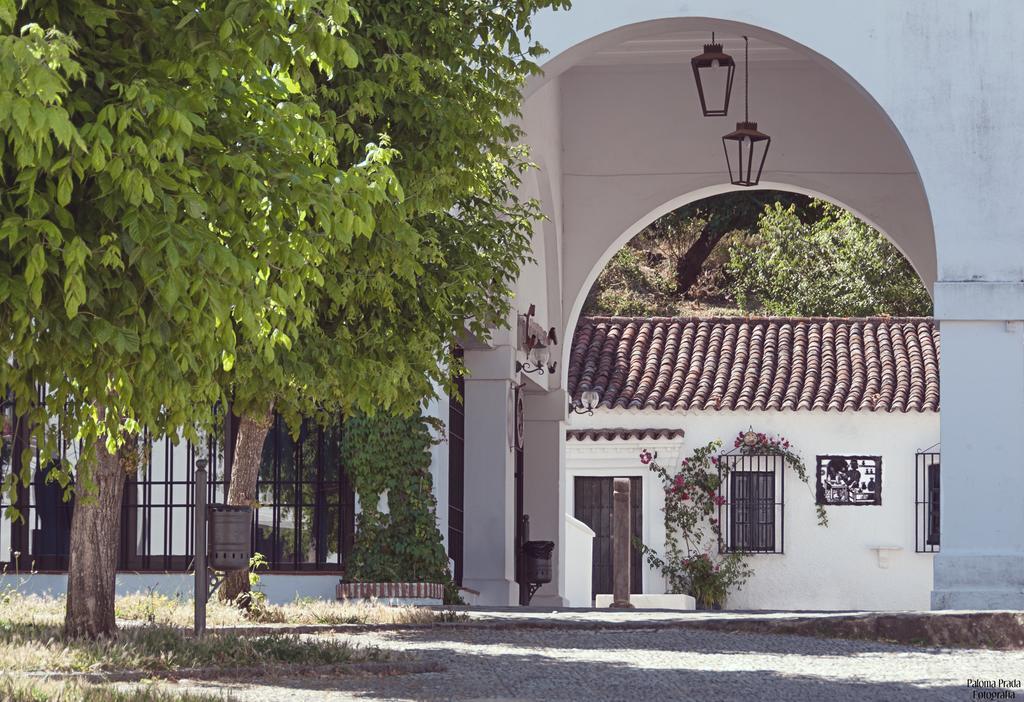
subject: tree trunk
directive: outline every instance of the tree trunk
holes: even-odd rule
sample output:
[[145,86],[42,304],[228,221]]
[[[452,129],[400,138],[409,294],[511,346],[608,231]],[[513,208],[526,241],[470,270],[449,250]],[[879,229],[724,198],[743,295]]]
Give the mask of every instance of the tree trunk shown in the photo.
[[703,228],[699,236],[681,258],[677,262],[675,278],[676,282],[676,293],[680,296],[685,295],[698,279],[706,261],[721,240],[729,230],[727,226],[716,226],[715,218],[711,217]]
[[66,611],[64,630],[67,636],[75,638],[114,637],[116,633],[114,607],[116,572],[119,548],[122,499],[128,470],[135,470],[137,457],[134,445],[126,445],[112,455],[102,442],[97,448],[92,474],[96,488],[95,492],[77,494],[72,519],[69,552]]
[[[240,418],[236,442],[227,501],[228,505],[243,506],[252,506],[256,501],[257,482],[264,444],[270,427],[273,421],[273,403],[262,416],[257,418],[245,417]],[[248,609],[250,604],[248,570],[242,569],[228,572],[219,590],[220,601],[234,601],[241,607]]]

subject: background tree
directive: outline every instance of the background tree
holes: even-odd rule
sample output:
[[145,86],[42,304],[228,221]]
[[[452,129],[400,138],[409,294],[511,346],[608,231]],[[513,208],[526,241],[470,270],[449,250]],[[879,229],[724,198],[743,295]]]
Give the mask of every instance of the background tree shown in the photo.
[[[672,315],[729,315],[763,311],[772,314],[929,314],[928,296],[909,263],[888,240],[841,208],[791,194],[766,191],[716,196],[666,215],[645,229],[614,256],[599,276],[584,305],[584,313],[641,316]],[[679,294],[679,271],[686,271],[686,294]],[[845,280],[834,281],[841,274]]]
[[[354,237],[356,218],[369,210],[368,193],[394,195],[386,148],[366,143],[364,160],[343,170],[338,167],[337,134],[322,121],[312,73],[328,76],[357,62],[344,30],[354,19],[345,0],[236,0],[230,3],[93,0],[0,0],[0,141],[3,188],[0,203],[0,386],[11,389],[45,452],[59,452],[48,419],[58,419],[66,435],[82,441],[83,453],[76,466],[64,464],[57,478],[77,495],[71,539],[66,630],[69,635],[101,636],[114,633],[113,596],[124,473],[134,470],[135,442],[143,425],[158,435],[209,420],[210,405],[223,398],[223,368],[230,365],[240,335],[252,351],[269,358],[315,318],[321,264]],[[25,460],[25,475],[4,477],[7,490],[30,478],[31,463]],[[33,402],[37,382],[46,389],[41,402]]]
[[658,237],[666,230],[680,229],[684,231],[692,231],[695,221],[700,224],[684,253],[676,259],[675,277],[675,295],[684,296],[697,281],[709,256],[727,235],[738,230],[749,231],[757,228],[759,218],[767,205],[775,203],[792,206],[794,214],[804,221],[812,216],[810,210],[811,199],[803,195],[779,191],[760,191],[740,190],[701,200],[678,209],[653,223],[644,234],[651,238]]
[[584,314],[619,314],[644,316],[681,314],[687,306],[684,301],[697,301],[699,305],[721,310],[732,306],[725,276],[729,245],[734,238],[746,236],[756,231],[758,219],[767,204],[779,201],[794,205],[800,217],[813,219],[809,198],[801,195],[776,191],[737,191],[704,199],[678,209],[654,221],[617,253],[602,272],[589,294],[584,306]]
[[931,300],[919,277],[899,250],[882,235],[844,209],[827,203],[817,202],[818,219],[809,225],[798,218],[793,208],[778,204],[767,209],[761,218],[758,233],[747,242],[734,244],[730,251],[731,289],[741,307],[761,309],[770,314],[810,316],[864,316],[882,314],[897,316],[931,315]]

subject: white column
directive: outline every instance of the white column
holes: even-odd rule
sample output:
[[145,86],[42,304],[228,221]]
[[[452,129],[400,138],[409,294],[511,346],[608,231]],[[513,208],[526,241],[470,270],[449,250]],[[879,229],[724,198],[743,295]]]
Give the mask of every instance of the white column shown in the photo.
[[993,319],[966,322],[963,317],[994,315],[1024,317],[1024,307],[1004,298],[993,304],[978,304],[977,291],[987,296],[993,291],[990,283],[984,291],[964,288],[964,284],[952,284],[945,288],[939,283],[936,292],[936,309],[943,317],[941,324],[941,552],[935,556],[932,609],[1024,609],[1024,322]]
[[515,582],[514,565],[514,456],[509,439],[510,413],[514,411],[509,400],[516,356],[509,345],[490,349],[466,349],[464,359],[468,372],[465,382],[464,572],[464,587],[479,591],[481,604],[510,605],[518,602],[518,586]]
[[565,478],[565,419],[567,400],[564,390],[526,395],[525,408],[524,459],[525,466],[524,489],[525,512],[530,517],[530,539],[555,541],[552,582],[541,587],[531,601],[531,605],[548,606],[566,606],[563,551],[565,546],[564,482]]

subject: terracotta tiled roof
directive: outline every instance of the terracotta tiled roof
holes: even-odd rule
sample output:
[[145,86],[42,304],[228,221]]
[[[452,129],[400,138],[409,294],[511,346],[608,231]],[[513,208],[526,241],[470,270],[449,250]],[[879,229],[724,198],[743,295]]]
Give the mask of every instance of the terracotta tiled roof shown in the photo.
[[599,439],[610,440],[626,440],[630,439],[649,440],[670,440],[683,437],[685,432],[681,429],[659,429],[647,428],[639,429],[613,428],[611,429],[569,429],[566,433],[567,439],[580,441],[587,440],[595,441]]
[[655,318],[581,317],[573,338],[569,367],[569,392],[575,400],[588,388],[599,392],[601,408],[659,409],[885,411],[892,412],[937,411],[939,407],[939,331],[931,318]]

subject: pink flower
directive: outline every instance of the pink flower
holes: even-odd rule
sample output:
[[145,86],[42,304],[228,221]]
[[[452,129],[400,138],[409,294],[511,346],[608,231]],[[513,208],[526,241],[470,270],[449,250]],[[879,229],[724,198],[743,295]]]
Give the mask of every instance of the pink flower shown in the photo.
[[740,439],[736,439],[733,446],[738,448],[741,444],[741,440]]
[[689,494],[685,491],[681,493],[681,499],[685,501],[685,500],[689,500]]
[[714,501],[717,506],[722,506],[726,504],[726,499],[722,496],[715,496]]
[[785,448],[789,449],[790,444],[788,440],[787,440],[783,442],[784,449]]
[[685,480],[683,475],[678,473],[675,477],[674,481],[677,486],[681,486],[685,484]]
[[640,453],[640,460],[642,464],[646,465],[650,463],[652,459],[652,455],[649,451],[645,450]]
[[716,457],[711,457],[711,463],[717,465],[718,461],[718,458]]

